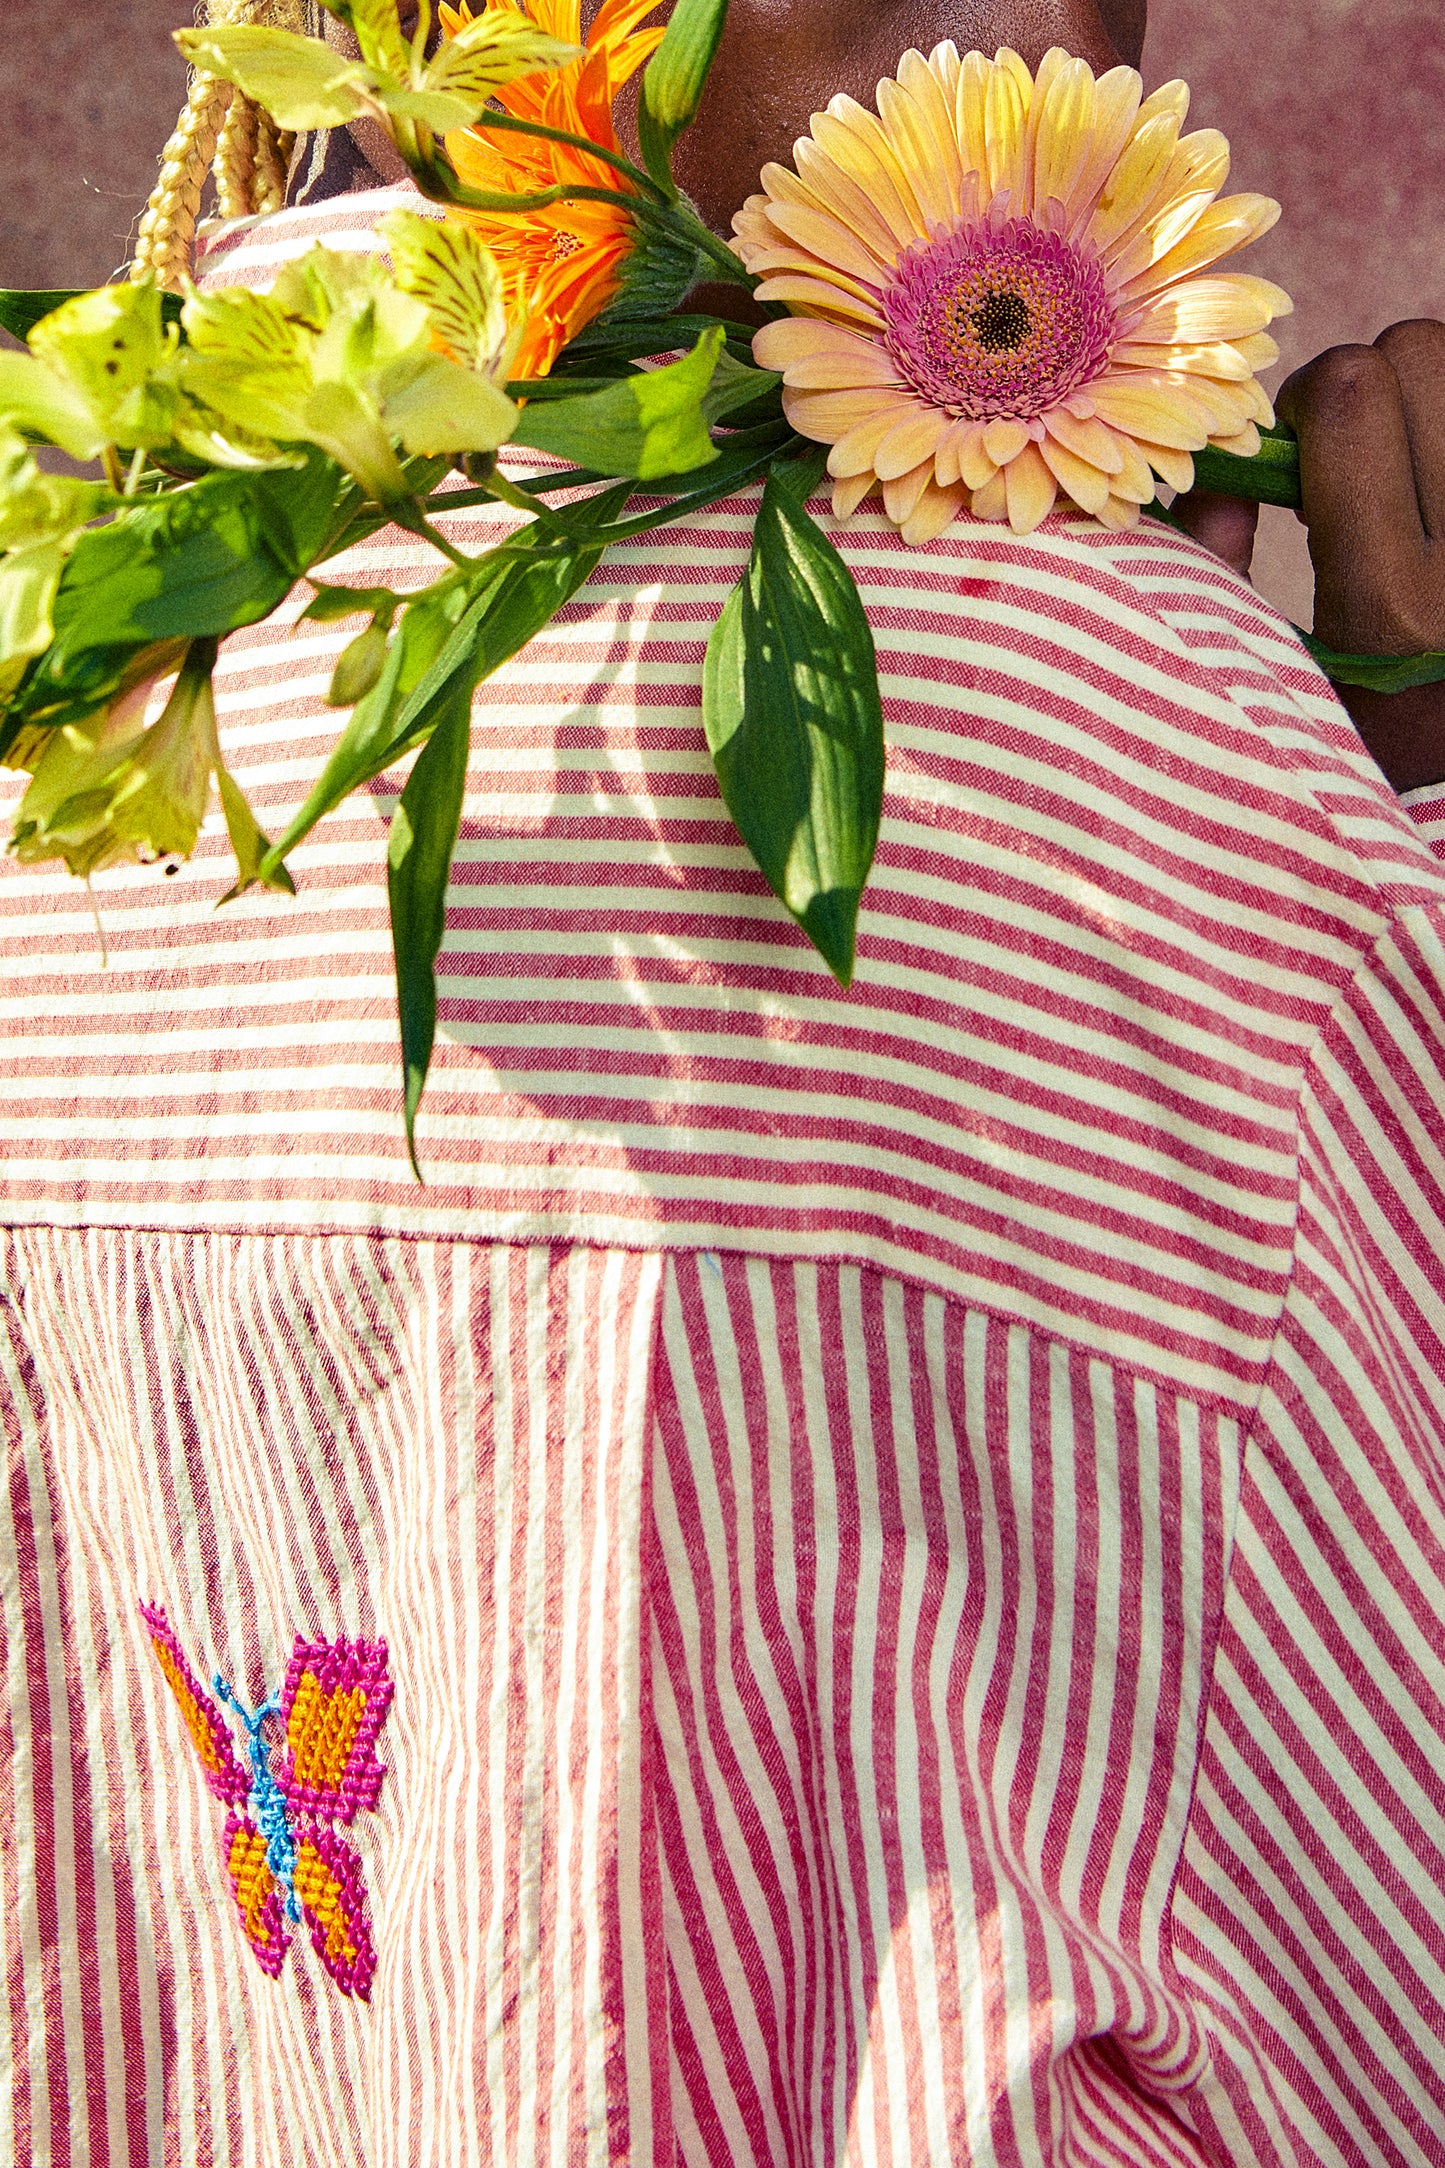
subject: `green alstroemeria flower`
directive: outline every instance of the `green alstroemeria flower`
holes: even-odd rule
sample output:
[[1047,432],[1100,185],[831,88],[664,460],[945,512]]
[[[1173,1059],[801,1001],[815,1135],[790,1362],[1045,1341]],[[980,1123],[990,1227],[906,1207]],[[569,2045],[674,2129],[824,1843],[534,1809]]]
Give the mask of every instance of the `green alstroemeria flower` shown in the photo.
[[[438,336],[428,302],[407,291],[375,257],[341,254],[318,247],[284,269],[269,295],[234,288],[207,296],[193,291],[182,312],[189,345],[182,352],[179,378],[189,398],[233,429],[247,429],[284,444],[314,444],[348,470],[375,501],[388,506],[408,503],[409,489],[395,447],[423,456],[495,449],[513,433],[519,412],[494,379],[505,349],[505,317],[489,316],[495,352],[470,351],[471,366],[435,350]],[[402,235],[415,265],[435,260],[436,291],[464,284],[449,268],[455,253],[455,234],[413,214],[414,234],[392,222],[394,247]],[[473,313],[490,308],[486,274],[472,296]],[[469,236],[473,279],[485,250]]]
[[177,330],[164,321],[160,292],[148,283],[122,283],[73,296],[35,325],[27,336],[28,354],[0,353],[0,427],[55,445],[77,459],[91,460],[111,446],[121,451],[178,452],[212,466],[262,468],[291,463],[240,420],[227,430],[214,416],[198,413],[180,381],[181,349]]
[[[268,844],[240,790],[225,769],[218,740],[211,676],[216,650],[215,640],[191,642],[162,715],[147,728],[143,716],[152,691],[178,661],[174,643],[158,644],[139,659],[121,696],[83,725],[62,725],[37,737],[8,763],[28,765],[33,779],[16,812],[8,850],[23,864],[62,858],[73,875],[86,876],[113,864],[190,856],[209,806],[213,779],[217,785],[243,884],[256,877]],[[272,885],[292,886],[285,872]]]
[[21,678],[30,659],[44,651],[53,636],[52,607],[66,559],[86,524],[116,500],[109,488],[77,478],[41,473],[24,442],[10,429],[0,426],[0,702],[7,698]]
[[177,31],[175,41],[192,65],[231,81],[290,131],[330,128],[372,116],[405,142],[418,125],[436,134],[473,125],[497,90],[519,77],[560,67],[579,57],[581,48],[549,36],[518,9],[492,8],[448,40],[430,60],[400,34],[396,0],[326,0],[329,9],[356,32],[362,58],[350,61],[320,40],[250,24]]

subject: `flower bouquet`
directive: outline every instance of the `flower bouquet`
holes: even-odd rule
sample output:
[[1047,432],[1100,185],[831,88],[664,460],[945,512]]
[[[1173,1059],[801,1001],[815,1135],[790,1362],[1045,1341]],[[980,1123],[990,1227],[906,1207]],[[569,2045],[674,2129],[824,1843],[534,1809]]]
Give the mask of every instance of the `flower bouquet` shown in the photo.
[[[393,0],[324,0],[355,33],[359,59],[292,31],[249,21],[177,33],[203,87],[233,85],[229,140],[264,145],[274,177],[292,133],[376,121],[440,215],[394,210],[379,231],[386,258],[311,250],[264,292],[197,290],[153,221],[129,281],[84,294],[0,294],[0,318],[29,348],[0,355],[0,762],[29,774],[8,847],[23,862],[60,858],[78,876],[123,860],[174,860],[191,852],[216,788],[237,862],[234,896],[255,882],[290,890],[287,856],[350,791],[411,756],[386,847],[409,1144],[432,1053],[446,885],[461,816],[474,688],[549,622],[611,546],[760,481],[750,560],[708,641],[702,723],[727,808],[773,890],[844,985],[881,816],[885,750],[873,642],[850,571],[806,506],[827,473],[840,519],[876,492],[906,542],[927,543],[964,512],[1029,532],[1061,502],[1113,527],[1132,524],[1164,483],[1297,503],[1297,462],[1256,375],[1278,358],[1267,328],[1289,299],[1268,281],[1216,268],[1278,216],[1264,197],[1221,197],[1229,150],[1215,131],[1182,134],[1188,92],[1050,53],[1034,77],[1015,54],[907,53],[871,111],[839,97],[737,215],[734,246],[709,231],[672,179],[673,146],[699,110],[727,0],[678,0],[665,31],[644,27],[658,0],[605,0],[583,43],[578,0],[445,7],[434,54],[427,3],[409,41]],[[337,662],[328,698],[348,714],[315,788],[279,837],[266,837],[221,759],[210,680],[220,640],[271,615],[304,580],[307,618],[365,620]],[[327,581],[321,568],[389,521],[435,550],[437,576],[408,594]],[[1445,674],[1440,656],[1385,662],[1324,656],[1335,675],[1391,688]],[[501,541],[469,557],[436,522],[489,501],[516,515]],[[638,164],[622,153],[612,120],[616,93],[642,65]],[[751,296],[763,328],[687,307],[701,283]],[[98,466],[96,478],[40,471],[35,443]]]

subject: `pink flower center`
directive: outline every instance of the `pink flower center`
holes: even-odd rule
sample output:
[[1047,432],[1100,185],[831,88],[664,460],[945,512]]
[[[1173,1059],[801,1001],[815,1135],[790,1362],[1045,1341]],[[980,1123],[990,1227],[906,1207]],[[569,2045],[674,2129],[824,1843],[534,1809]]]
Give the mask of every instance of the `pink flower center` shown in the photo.
[[1029,418],[1046,411],[1101,372],[1115,332],[1115,319],[1099,264],[1058,235],[1047,234],[1026,217],[1007,220],[996,230],[988,224],[970,225],[916,244],[901,256],[883,298],[888,345],[905,379],[929,402],[970,419]]

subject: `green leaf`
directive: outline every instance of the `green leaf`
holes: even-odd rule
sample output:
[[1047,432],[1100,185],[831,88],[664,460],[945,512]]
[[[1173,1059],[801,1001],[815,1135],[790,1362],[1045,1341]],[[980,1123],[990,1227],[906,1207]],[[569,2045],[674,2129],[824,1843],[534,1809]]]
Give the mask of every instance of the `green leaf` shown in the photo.
[[1298,510],[1301,505],[1297,438],[1283,425],[1261,431],[1261,450],[1249,459],[1208,447],[1194,454],[1195,488]]
[[445,897],[463,801],[470,736],[471,687],[464,673],[452,680],[433,729],[393,812],[387,852],[388,881],[404,1077],[404,1112],[408,1149],[418,1182],[422,1179],[415,1146],[415,1120],[434,1045],[437,1003],[435,965],[445,929]]
[[1326,675],[1335,683],[1357,686],[1385,694],[1397,693],[1445,680],[1445,652],[1433,651],[1407,657],[1384,657],[1346,654],[1331,649],[1300,628],[1295,628],[1304,644]]
[[708,645],[703,678],[703,722],[726,805],[769,883],[844,987],[852,976],[858,907],[876,846],[884,782],[883,722],[873,638],[852,577],[836,550],[807,513],[804,501],[818,461],[775,461],[764,489],[748,570],[725,606]]
[[524,408],[513,439],[597,471],[645,480],[691,471],[716,458],[702,404],[712,382],[724,342],[720,326],[704,332],[690,356],[663,368],[627,377],[599,392]]
[[696,115],[727,17],[727,0],[677,0],[664,37],[645,69],[638,118],[639,138],[645,163],[651,176],[671,196],[677,195],[671,172],[671,153],[676,140]]
[[[741,362],[725,349],[719,357],[715,374],[702,403],[709,424],[715,424],[728,414],[736,415],[735,427],[745,420],[782,419],[781,374]],[[747,410],[746,414],[738,414],[739,409]]]
[[[86,289],[38,290],[20,289],[0,290],[0,326],[17,339],[25,340],[33,327],[66,302],[79,298]],[[180,295],[164,292],[160,297],[165,324],[179,324],[183,302]]]
[[135,650],[171,638],[217,637],[270,615],[325,546],[342,478],[334,465],[314,453],[302,470],[280,474],[218,474],[131,508],[110,524],[82,534],[67,565],[53,606],[54,640],[17,696],[6,727],[5,740],[27,722],[59,723],[84,718],[113,695]]
[[340,127],[372,110],[370,71],[319,41],[285,31],[249,24],[174,31],[174,41],[193,67],[231,82],[264,108],[284,130],[299,131]]
[[268,856],[267,868],[279,860],[356,787],[380,773],[431,734],[459,682],[465,680],[468,700],[476,685],[526,644],[586,580],[606,547],[590,533],[616,516],[629,492],[622,484],[572,509],[577,534],[573,549],[559,551],[536,526],[481,560],[466,575],[450,574],[408,605],[376,686],[356,705],[313,791]]

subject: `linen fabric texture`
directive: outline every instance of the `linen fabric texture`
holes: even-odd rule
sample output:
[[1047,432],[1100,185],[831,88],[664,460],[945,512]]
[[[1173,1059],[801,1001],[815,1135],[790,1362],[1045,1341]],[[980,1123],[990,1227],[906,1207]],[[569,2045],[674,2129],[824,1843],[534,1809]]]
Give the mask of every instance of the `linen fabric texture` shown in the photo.
[[[99,875],[105,969],[84,892],[47,868],[0,876],[0,1412],[5,1428],[0,1890],[8,1985],[0,2156],[26,2163],[395,2164],[1186,2168],[1445,2161],[1445,1270],[1441,1270],[1445,1059],[1445,791],[1397,801],[1293,636],[1241,580],[1157,522],[1120,536],[1059,515],[1027,540],[976,522],[913,552],[868,508],[831,532],[858,580],[876,637],[889,740],[888,798],[851,991],[839,990],[757,875],[718,798],[698,718],[702,647],[748,549],[747,495],[615,552],[528,652],[482,687],[440,974],[439,1047],[418,1133],[425,1188],[405,1163],[383,863],[397,776],[346,802],[292,858],[300,894],[212,907],[230,878],[218,820],[187,867]],[[252,1708],[279,1682],[294,1640],[384,1639],[394,1684],[375,1808],[352,1823],[378,1962],[369,2002],[338,1992],[301,1935],[272,1979],[239,1932],[213,1801],[139,1615],[159,1603],[202,1682],[218,1669]],[[312,783],[336,726],[320,699],[350,627],[283,624],[229,640],[216,677],[226,758],[273,834]],[[378,191],[222,233],[206,277],[259,283],[313,238],[357,248],[398,195]],[[391,533],[331,568],[338,580],[419,582],[427,553]],[[503,526],[468,511],[449,530],[469,549]]]

